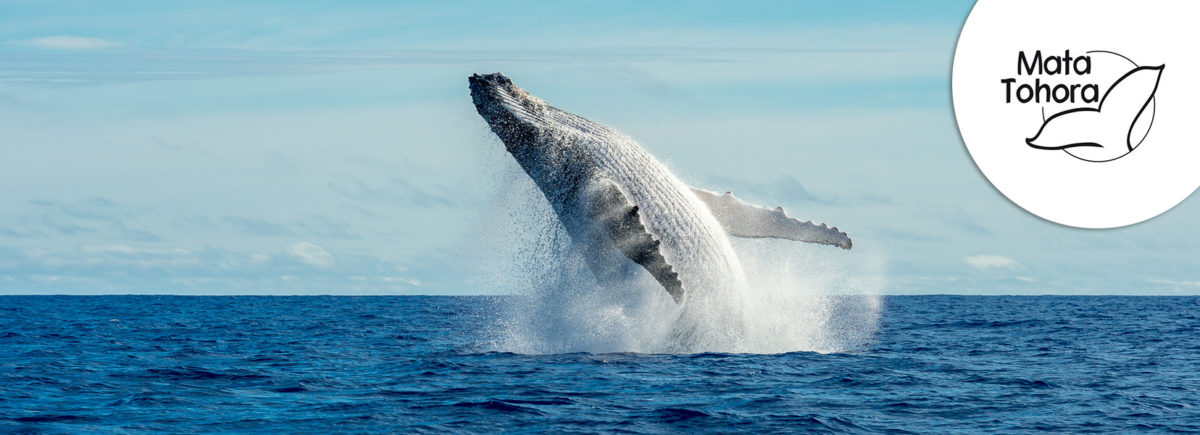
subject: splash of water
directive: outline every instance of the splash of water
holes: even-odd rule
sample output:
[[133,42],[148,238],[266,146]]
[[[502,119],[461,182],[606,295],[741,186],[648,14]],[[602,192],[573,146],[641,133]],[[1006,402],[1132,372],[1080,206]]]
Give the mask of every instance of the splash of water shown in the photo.
[[[486,347],[492,350],[526,354],[634,352],[645,353],[713,352],[776,353],[799,351],[832,352],[852,351],[868,346],[877,330],[886,273],[884,255],[861,245],[851,252],[788,241],[732,239],[748,281],[747,289],[718,293],[738,300],[706,300],[703,307],[676,305],[650,274],[640,274],[620,283],[599,283],[536,186],[520,173],[505,173],[485,232],[486,250],[496,254],[489,263],[491,278],[487,284],[499,292],[517,295],[502,305]],[[697,332],[706,337],[727,337],[736,323],[736,335],[727,340],[712,340],[684,348],[677,339],[683,328],[711,328]]]

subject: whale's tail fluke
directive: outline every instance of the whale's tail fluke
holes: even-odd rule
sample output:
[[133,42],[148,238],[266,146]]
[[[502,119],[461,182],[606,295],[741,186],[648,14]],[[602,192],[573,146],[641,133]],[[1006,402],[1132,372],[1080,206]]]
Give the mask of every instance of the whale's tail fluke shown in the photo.
[[1026,140],[1027,145],[1036,149],[1056,150],[1071,149],[1071,154],[1084,160],[1101,162],[1116,159],[1132,151],[1138,144],[1140,138],[1134,138],[1134,126],[1148,107],[1157,89],[1164,66],[1135,68],[1116,81],[1105,94],[1097,108],[1086,107],[1068,110],[1050,116],[1034,136]]

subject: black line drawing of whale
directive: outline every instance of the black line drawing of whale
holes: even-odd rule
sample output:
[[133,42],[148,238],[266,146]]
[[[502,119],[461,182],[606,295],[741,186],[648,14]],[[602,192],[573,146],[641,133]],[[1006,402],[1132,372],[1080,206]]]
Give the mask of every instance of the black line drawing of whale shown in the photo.
[[771,209],[747,204],[729,193],[719,194],[687,186],[632,139],[609,127],[556,108],[522,90],[501,73],[470,76],[469,82],[472,98],[478,112],[547,199],[575,245],[581,250],[598,281],[617,280],[645,269],[680,306],[699,303],[698,296],[746,286],[743,268],[732,248],[729,236],[778,238],[851,248],[851,239],[839,229],[791,218],[782,208]]
[[1115,160],[1129,154],[1138,146],[1140,139],[1133,138],[1134,126],[1149,106],[1156,93],[1165,65],[1136,67],[1118,79],[1107,91],[1096,108],[1085,107],[1062,111],[1047,118],[1034,136],[1026,139],[1027,145],[1036,149],[1051,150],[1066,150],[1071,155],[1082,160],[1093,162],[1105,162]]

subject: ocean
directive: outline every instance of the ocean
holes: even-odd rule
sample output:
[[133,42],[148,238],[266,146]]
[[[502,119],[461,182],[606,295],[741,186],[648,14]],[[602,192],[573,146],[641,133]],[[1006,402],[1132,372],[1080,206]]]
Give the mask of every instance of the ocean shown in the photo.
[[498,332],[511,305],[523,303],[520,297],[330,296],[292,297],[210,296],[0,296],[0,432],[101,433],[143,432],[420,433],[469,432],[899,432],[1200,432],[1200,297],[984,296],[882,296],[877,327],[834,350],[769,353],[569,353],[531,354],[504,351]]

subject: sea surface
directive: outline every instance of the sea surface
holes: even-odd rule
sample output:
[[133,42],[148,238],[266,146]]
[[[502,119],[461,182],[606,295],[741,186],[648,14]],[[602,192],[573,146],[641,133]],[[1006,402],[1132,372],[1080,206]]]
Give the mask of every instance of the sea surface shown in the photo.
[[870,432],[1200,432],[1200,297],[1050,297],[917,296],[885,297],[878,331],[858,348],[834,353],[798,352],[778,354],[638,354],[634,353],[526,355],[489,350],[489,337],[503,305],[515,303],[512,297],[341,297],[0,296],[0,433],[257,432],[298,433],[361,432]]

